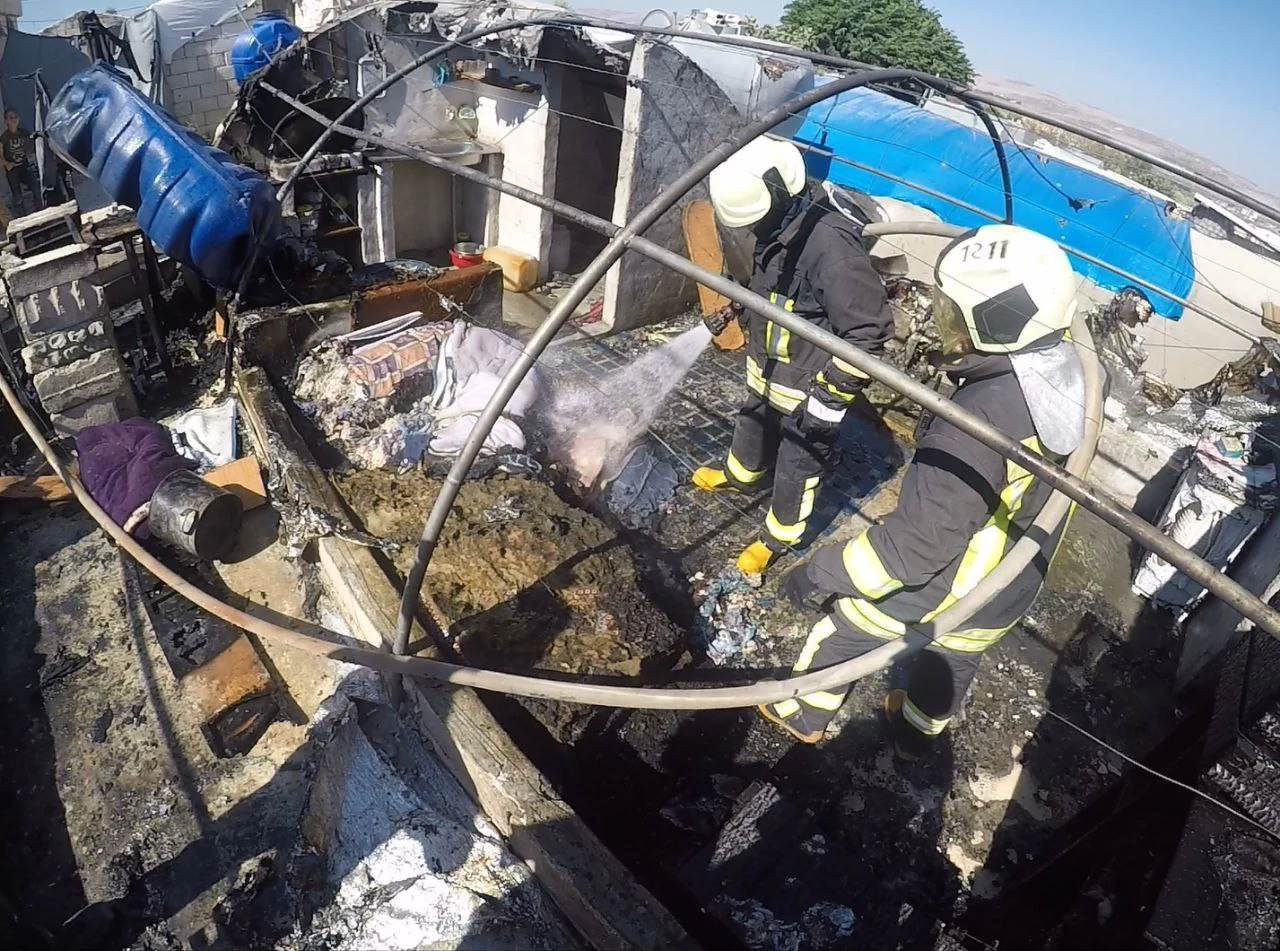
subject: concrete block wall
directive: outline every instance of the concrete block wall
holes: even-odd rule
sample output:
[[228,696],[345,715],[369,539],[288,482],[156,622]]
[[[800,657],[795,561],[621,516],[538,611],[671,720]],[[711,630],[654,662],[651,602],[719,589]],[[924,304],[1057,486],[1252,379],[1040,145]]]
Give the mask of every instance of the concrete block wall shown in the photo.
[[245,23],[261,12],[261,3],[243,10],[244,20],[237,16],[198,35],[179,49],[166,67],[165,105],[176,118],[209,139],[235,101],[237,89],[229,59],[230,50],[237,36],[246,29]]
[[25,344],[21,354],[42,405],[59,434],[73,434],[86,426],[115,421],[138,413],[129,373],[117,349],[106,303],[96,271],[96,255],[86,246],[72,245],[24,259],[5,256],[0,269],[16,309],[15,315]]
[[[613,221],[622,226],[692,164],[741,128],[746,122],[738,111],[727,104],[711,109],[706,105],[724,97],[720,87],[686,56],[664,43],[641,39],[635,44],[624,108],[622,140]],[[607,274],[603,320],[615,330],[627,330],[676,315],[696,302],[696,284],[660,264],[634,254],[625,256]],[[645,232],[648,238],[682,255],[687,254],[680,209],[687,202],[708,196],[704,185],[699,185]]]

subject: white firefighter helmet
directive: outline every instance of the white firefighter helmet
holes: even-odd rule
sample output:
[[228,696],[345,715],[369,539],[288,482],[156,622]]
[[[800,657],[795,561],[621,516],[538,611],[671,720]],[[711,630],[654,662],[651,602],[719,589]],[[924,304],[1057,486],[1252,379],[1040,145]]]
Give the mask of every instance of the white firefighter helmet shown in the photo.
[[956,240],[943,251],[936,268],[933,315],[941,337],[944,355],[951,356],[974,352],[997,354],[1015,353],[1036,345],[1057,342],[1070,327],[1076,311],[1076,280],[1066,254],[1050,238],[1018,226],[997,224],[984,226]]
[[750,142],[712,171],[709,176],[710,199],[717,218],[725,227],[736,228],[748,227],[764,219],[773,207],[774,197],[770,190],[770,182],[793,198],[801,193],[806,183],[806,173],[801,153],[793,143],[764,135]]
[[1023,228],[1005,224],[984,226],[956,240],[944,250],[936,269],[933,313],[946,357],[971,353],[1006,354],[1017,377],[1042,449],[1064,456],[1075,450],[1084,437],[1085,390],[1083,372],[1075,346],[1065,339],[1077,311],[1076,280],[1067,256],[1051,239]]

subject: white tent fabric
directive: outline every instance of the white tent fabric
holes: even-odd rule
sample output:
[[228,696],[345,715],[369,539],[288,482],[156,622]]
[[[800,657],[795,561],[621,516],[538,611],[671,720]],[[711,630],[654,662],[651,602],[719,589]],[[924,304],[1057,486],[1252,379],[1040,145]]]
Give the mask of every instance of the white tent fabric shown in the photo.
[[252,5],[252,0],[159,0],[133,19],[128,26],[128,34],[136,56],[138,43],[134,42],[135,30],[145,44],[145,33],[152,33],[163,62],[168,64],[178,50],[207,30],[230,20],[251,19],[250,14],[243,12]]

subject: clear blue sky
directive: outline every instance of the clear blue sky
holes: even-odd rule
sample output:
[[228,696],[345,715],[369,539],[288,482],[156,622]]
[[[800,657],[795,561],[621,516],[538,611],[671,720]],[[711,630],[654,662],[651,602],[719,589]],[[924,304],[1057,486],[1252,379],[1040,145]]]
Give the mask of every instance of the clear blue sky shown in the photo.
[[[962,39],[978,71],[1025,81],[1066,98],[1098,107],[1144,129],[1180,143],[1249,178],[1273,193],[1280,193],[1280,64],[1276,63],[1280,39],[1280,2],[1274,0],[1051,0],[925,0]],[[22,27],[37,32],[45,22],[94,3],[90,0],[27,0]],[[715,8],[753,15],[762,22],[778,22],[783,4],[778,0],[715,0]],[[661,4],[655,0],[577,0],[580,7],[648,10]],[[116,0],[98,5],[127,11],[145,6],[140,0]]]

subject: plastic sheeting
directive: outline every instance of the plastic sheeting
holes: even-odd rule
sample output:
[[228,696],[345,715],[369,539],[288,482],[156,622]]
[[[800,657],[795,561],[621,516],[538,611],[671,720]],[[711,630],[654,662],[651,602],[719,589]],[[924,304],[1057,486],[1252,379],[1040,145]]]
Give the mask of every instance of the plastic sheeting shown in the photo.
[[251,19],[251,15],[243,11],[252,5],[252,0],[158,0],[134,20],[154,17],[155,31],[161,56],[164,63],[169,63],[177,51],[210,28],[230,20]]
[[[882,93],[857,88],[810,109],[793,140],[819,149],[805,153],[810,174],[836,184],[926,207],[948,223],[975,228],[989,219],[928,192],[934,192],[1002,218],[1005,201],[998,161],[989,136]],[[1014,198],[1014,222],[1139,277],[1169,294],[1186,298],[1195,277],[1188,222],[1168,217],[1161,199],[1075,165],[1006,143]],[[1132,282],[1071,255],[1074,270],[1104,288],[1118,291]],[[1160,294],[1148,293],[1156,312],[1173,320],[1181,316],[1182,306]],[[844,159],[912,183],[908,186],[839,160]]]

